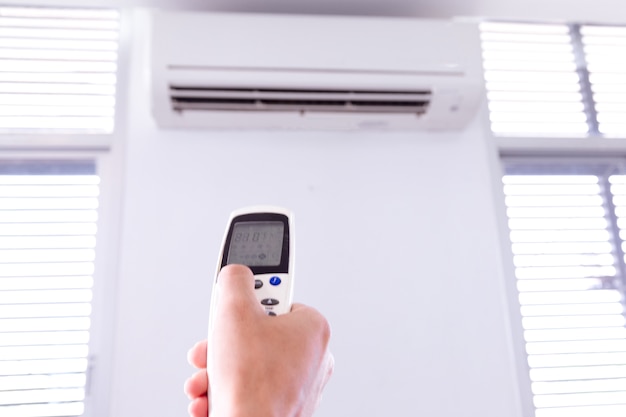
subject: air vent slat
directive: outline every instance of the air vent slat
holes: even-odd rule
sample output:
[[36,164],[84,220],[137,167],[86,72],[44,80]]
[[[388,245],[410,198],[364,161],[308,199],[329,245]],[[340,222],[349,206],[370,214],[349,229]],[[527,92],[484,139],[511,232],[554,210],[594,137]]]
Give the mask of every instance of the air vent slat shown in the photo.
[[392,91],[370,90],[365,89],[353,90],[314,89],[305,89],[301,88],[297,89],[273,88],[253,88],[231,87],[207,87],[171,85],[169,90],[179,92],[188,91],[203,92],[207,91],[212,92],[244,92],[248,93],[252,91],[266,93],[281,93],[304,94],[319,94],[328,93],[332,94],[351,93],[363,94],[386,95],[392,94],[403,95],[429,95],[433,92],[429,90],[418,90],[402,91],[398,90]]
[[189,98],[204,98],[208,99],[227,98],[257,99],[261,100],[268,99],[300,100],[303,99],[308,101],[319,100],[352,100],[391,101],[391,100],[402,101],[429,100],[431,95],[428,93],[403,93],[387,92],[383,93],[367,92],[345,92],[341,91],[333,92],[316,92],[280,91],[240,90],[174,90],[170,93],[172,97]]
[[172,108],[177,111],[194,110],[253,111],[333,112],[352,112],[405,113],[422,114],[426,112],[431,100],[431,92],[422,90],[416,91],[364,91],[342,90],[296,90],[274,89],[260,89],[193,87],[170,86],[170,96]]

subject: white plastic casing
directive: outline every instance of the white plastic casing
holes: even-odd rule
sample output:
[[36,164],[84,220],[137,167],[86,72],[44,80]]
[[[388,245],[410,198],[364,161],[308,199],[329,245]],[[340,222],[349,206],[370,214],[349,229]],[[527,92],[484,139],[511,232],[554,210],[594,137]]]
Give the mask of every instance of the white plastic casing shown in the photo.
[[[278,304],[274,305],[263,305],[268,314],[274,314],[278,315],[288,313],[291,308],[293,298],[294,278],[294,230],[293,213],[286,209],[274,206],[252,206],[237,210],[232,212],[228,221],[217,262],[215,280],[214,278],[211,300],[211,308],[209,320],[209,335],[211,334],[215,317],[214,309],[219,297],[217,283],[219,273],[222,267],[229,233],[233,225],[234,220],[243,215],[262,213],[277,214],[286,216],[288,225],[288,267],[287,274],[283,271],[272,271],[259,274],[255,274],[255,280],[262,281],[262,286],[255,289],[255,294],[260,304],[263,299],[269,299],[278,300]],[[269,280],[273,277],[278,277],[281,281],[279,285],[272,285]]]
[[[165,128],[251,129],[358,130],[461,130],[475,118],[484,94],[484,82],[479,31],[477,23],[460,21],[371,17],[211,13],[158,11],[153,14],[151,44],[151,98],[152,112],[158,125]],[[301,90],[325,92],[329,90],[394,92],[424,90],[433,92],[428,109],[424,114],[377,112],[302,112],[294,111],[178,110],[172,105],[171,86],[201,88],[221,86],[238,89]]]

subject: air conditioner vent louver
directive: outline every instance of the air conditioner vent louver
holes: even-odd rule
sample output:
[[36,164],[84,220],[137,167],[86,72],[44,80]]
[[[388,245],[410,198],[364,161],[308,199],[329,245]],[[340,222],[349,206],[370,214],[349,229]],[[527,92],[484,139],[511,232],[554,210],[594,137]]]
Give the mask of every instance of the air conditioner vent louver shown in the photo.
[[424,90],[414,91],[377,91],[289,89],[276,89],[208,87],[195,87],[170,85],[169,90],[172,109],[176,111],[194,110],[255,111],[310,112],[394,113],[413,114],[424,114],[428,109],[431,99],[431,91]]

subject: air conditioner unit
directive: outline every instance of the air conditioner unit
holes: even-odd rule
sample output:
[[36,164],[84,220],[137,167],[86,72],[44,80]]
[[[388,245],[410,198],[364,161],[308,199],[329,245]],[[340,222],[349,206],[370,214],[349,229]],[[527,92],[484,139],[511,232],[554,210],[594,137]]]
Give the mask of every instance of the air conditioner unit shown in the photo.
[[482,98],[484,87],[479,36],[476,24],[465,22],[386,18],[246,14],[217,14],[181,12],[155,12],[152,23],[152,103],[154,117],[160,127],[248,129],[405,129],[454,130],[463,128],[474,116]]

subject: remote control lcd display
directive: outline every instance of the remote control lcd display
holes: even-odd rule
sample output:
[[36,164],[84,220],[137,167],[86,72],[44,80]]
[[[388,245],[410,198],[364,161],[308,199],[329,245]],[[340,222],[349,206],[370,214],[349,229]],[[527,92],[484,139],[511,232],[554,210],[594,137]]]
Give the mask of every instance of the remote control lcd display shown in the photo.
[[227,261],[228,264],[241,264],[249,266],[280,266],[283,242],[284,226],[283,222],[269,221],[261,221],[259,222],[239,222],[234,224],[233,230],[230,242]]

